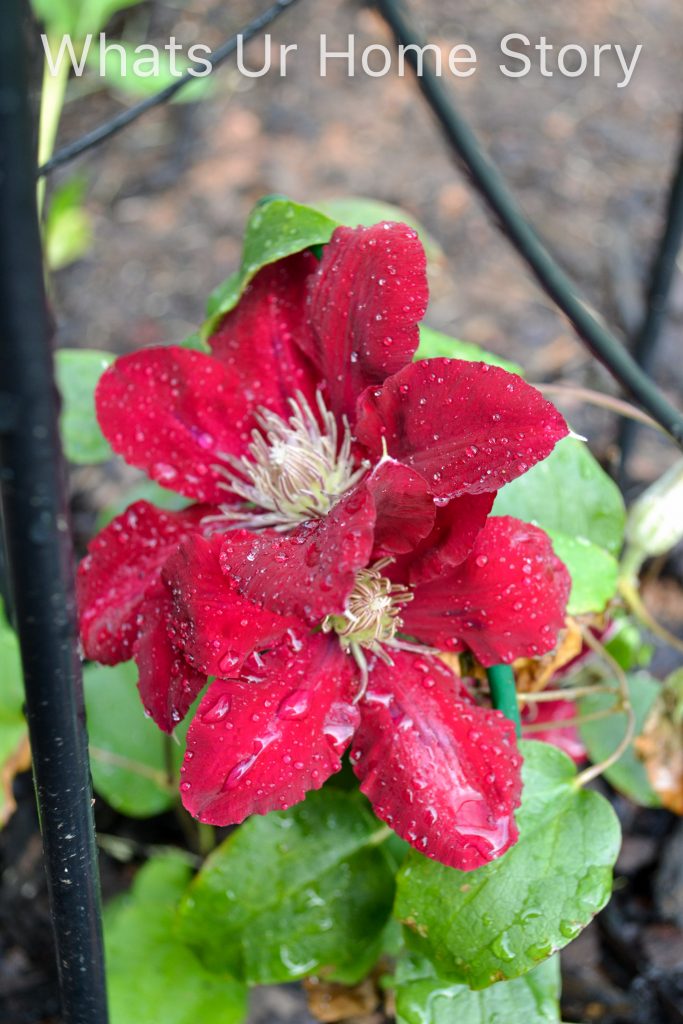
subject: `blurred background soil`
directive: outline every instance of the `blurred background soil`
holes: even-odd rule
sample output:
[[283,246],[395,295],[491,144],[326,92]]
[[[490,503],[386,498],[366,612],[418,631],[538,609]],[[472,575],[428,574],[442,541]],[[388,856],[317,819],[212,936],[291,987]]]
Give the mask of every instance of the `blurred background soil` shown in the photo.
[[[59,344],[126,352],[143,345],[181,340],[201,322],[206,295],[238,265],[243,228],[250,208],[264,194],[278,192],[304,202],[346,195],[368,196],[400,205],[421,221],[443,249],[443,260],[432,269],[429,324],[523,363],[530,380],[568,382],[617,393],[607,373],[592,360],[507,244],[455,165],[411,78],[347,78],[341,65],[322,81],[318,76],[319,35],[327,33],[330,49],[343,49],[351,31],[358,47],[391,40],[378,15],[357,0],[302,0],[272,27],[273,43],[299,43],[286,77],[243,78],[230,62],[217,72],[215,92],[207,101],[161,108],[53,177],[57,183],[77,170],[88,179],[87,206],[95,221],[95,243],[86,258],[54,277],[54,304]],[[427,37],[448,49],[460,41],[474,46],[479,58],[478,72],[469,79],[447,79],[453,94],[550,247],[587,297],[620,333],[635,330],[681,130],[683,7],[679,0],[584,0],[552,5],[542,0],[413,0],[411,5]],[[617,801],[626,832],[615,897],[608,911],[563,954],[566,1020],[610,1024],[666,1024],[683,1020],[683,832],[666,812],[638,811]],[[0,1007],[4,1024],[58,1021],[41,859],[28,779],[23,779],[19,812],[1,837],[4,874],[0,891]],[[500,39],[510,31],[556,44],[621,43],[629,54],[638,42],[644,46],[633,80],[621,90],[615,59],[605,62],[603,77],[541,78],[536,68],[524,79],[504,78],[498,68]],[[172,33],[186,47],[198,41],[216,47],[267,4],[243,0],[164,3],[154,0],[131,10],[114,26],[136,41],[165,42]],[[678,275],[654,375],[675,402],[683,391],[683,275]],[[122,101],[82,80],[72,88],[60,131],[60,143],[68,142],[122,108]],[[615,417],[584,406],[562,405],[576,430],[588,436],[594,452],[608,465],[614,460]],[[658,476],[677,455],[652,431],[642,429],[631,465],[631,491]],[[256,994],[252,1023],[309,1021],[301,994],[290,989]],[[651,608],[674,629],[681,627],[680,568],[673,559],[647,593]],[[86,469],[72,477],[84,535],[104,483]],[[111,894],[127,886],[131,871],[103,857],[104,892]],[[178,841],[172,821],[162,819],[135,826],[162,841]],[[100,827],[112,832],[132,827],[100,806]],[[262,43],[246,51],[256,67],[263,63]],[[664,671],[676,666],[664,651],[658,656]]]

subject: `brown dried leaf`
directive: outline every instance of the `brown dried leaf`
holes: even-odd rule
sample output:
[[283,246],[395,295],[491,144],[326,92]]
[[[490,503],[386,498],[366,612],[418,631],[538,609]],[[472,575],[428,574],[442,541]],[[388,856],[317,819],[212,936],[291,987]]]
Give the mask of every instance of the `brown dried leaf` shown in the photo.
[[559,642],[555,649],[542,657],[535,659],[519,659],[513,663],[518,692],[537,692],[544,689],[558,670],[567,664],[580,654],[583,643],[580,627],[577,621],[571,618],[567,618],[565,628],[561,631]]
[[350,987],[327,981],[318,977],[304,979],[303,986],[307,995],[310,1013],[319,1021],[331,1024],[342,1021],[348,1022],[352,1021],[369,1023],[380,1004],[381,997],[374,977],[366,978],[356,986]]
[[634,745],[638,756],[643,760],[650,783],[666,808],[683,817],[683,668],[668,677],[647,718],[641,735],[636,738]]
[[16,803],[13,792],[13,780],[17,774],[28,769],[31,764],[31,751],[27,732],[20,740],[15,749],[0,767],[0,827],[4,826],[16,809]]

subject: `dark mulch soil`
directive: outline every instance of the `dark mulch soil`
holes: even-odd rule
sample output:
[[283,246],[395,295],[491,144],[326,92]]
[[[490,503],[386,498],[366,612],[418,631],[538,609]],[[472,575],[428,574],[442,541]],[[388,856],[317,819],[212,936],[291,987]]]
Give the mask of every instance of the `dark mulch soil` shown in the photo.
[[[348,79],[335,72],[323,83],[315,75],[319,34],[340,45],[353,30],[359,47],[388,38],[380,20],[360,2],[303,1],[272,30],[275,41],[300,43],[289,76],[247,81],[229,67],[220,71],[216,96],[200,105],[175,106],[155,112],[77,165],[89,182],[87,205],[95,224],[95,243],[87,258],[56,276],[54,292],[60,344],[127,351],[141,345],[181,339],[196,328],[207,292],[236,267],[246,213],[260,195],[278,191],[302,200],[363,193],[397,203],[418,217],[441,245],[446,259],[432,271],[432,324],[523,362],[531,380],[560,380],[614,391],[606,373],[594,363],[503,241],[451,160],[410,79]],[[454,86],[456,96],[543,235],[591,300],[618,329],[633,330],[640,313],[651,248],[659,232],[664,190],[678,143],[683,7],[675,0],[583,0],[552,6],[541,0],[445,3],[434,0],[412,0],[428,35],[448,48],[458,41],[472,43],[481,58],[478,73]],[[639,811],[616,799],[626,834],[613,901],[597,920],[563,955],[565,1020],[608,1024],[675,1024],[683,1018],[683,827],[665,812]],[[57,1024],[59,1017],[46,890],[30,779],[23,775],[17,782],[18,811],[0,836],[0,1017],[4,1024]],[[618,90],[613,72],[602,78],[505,80],[497,70],[499,39],[511,30],[556,43],[642,42],[644,52],[630,87]],[[130,36],[148,27],[149,39],[218,44],[255,12],[252,0],[198,0],[182,5],[144,2],[127,23]],[[94,511],[121,490],[121,470],[74,471],[72,481],[74,520],[81,546],[93,528]],[[682,380],[683,277],[679,276],[654,372],[672,397],[680,396]],[[172,815],[135,824],[97,802],[99,831],[145,844],[184,841]],[[117,99],[79,87],[62,123],[65,142],[121,108]],[[297,988],[255,993],[252,1023],[310,1022]],[[676,455],[653,434],[643,431],[632,465],[633,490],[657,476]],[[565,409],[607,464],[614,455],[612,417],[577,405]],[[673,629],[683,624],[680,558],[670,564],[671,578],[651,588],[647,599]],[[105,899],[128,887],[136,866],[101,855]],[[677,662],[662,648],[655,664],[663,674]]]

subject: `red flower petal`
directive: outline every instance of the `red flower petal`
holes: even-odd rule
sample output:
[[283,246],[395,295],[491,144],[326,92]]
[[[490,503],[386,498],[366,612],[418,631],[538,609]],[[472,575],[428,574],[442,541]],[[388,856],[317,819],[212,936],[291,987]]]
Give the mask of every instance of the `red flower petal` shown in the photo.
[[245,658],[255,650],[261,650],[283,636],[286,631],[298,623],[266,611],[235,592],[221,569],[219,556],[224,537],[212,537],[209,541],[198,535],[184,541],[164,565],[163,577],[173,596],[174,640],[192,666],[206,675],[224,677],[237,675]]
[[478,495],[466,495],[452,500],[444,507],[437,510],[434,530],[422,541],[408,561],[408,579],[414,584],[427,581],[459,565],[470,553],[493,505],[495,492]]
[[369,686],[361,706],[361,724],[354,739],[351,760],[363,792],[368,796],[376,814],[422,853],[449,866],[465,870],[475,869],[503,853],[516,841],[518,835],[513,815],[521,794],[520,758],[515,745],[514,726],[500,714],[475,706],[442,662],[402,652],[392,653],[394,668],[377,660],[372,668]]
[[[553,744],[565,752],[579,765],[586,759],[586,750],[576,726],[563,724],[568,720],[575,718],[578,713],[576,702],[566,700],[557,700],[524,705],[521,716],[523,735],[527,738]],[[547,729],[536,729],[526,734],[526,726],[532,724],[536,726],[547,723]]]
[[304,252],[265,267],[250,283],[235,309],[225,316],[209,343],[215,356],[239,377],[241,389],[245,389],[252,406],[263,406],[288,419],[292,412],[287,400],[299,390],[311,401],[315,391],[312,369],[296,342],[307,332],[306,311],[306,288],[308,276],[318,267],[318,260],[309,252]]
[[557,441],[568,434],[568,428],[560,413],[533,388],[516,375],[487,364],[437,358],[411,364],[389,378],[381,388],[368,388],[359,399],[355,436],[379,459],[385,441],[390,456],[411,466],[424,476],[435,496],[446,500],[465,493],[474,494],[496,490],[550,454]]
[[430,531],[435,519],[435,506],[424,479],[415,471],[392,460],[380,463],[366,479],[365,483],[373,498],[376,510],[375,541],[375,555],[388,554],[401,554],[411,551]]
[[207,508],[200,506],[177,512],[165,512],[145,501],[138,501],[107,525],[88,545],[88,554],[79,565],[77,579],[77,593],[82,641],[86,657],[110,665],[130,659],[138,630],[136,618],[146,590],[158,577],[161,566],[182,539],[197,528]]
[[230,532],[226,535],[221,553],[221,566],[242,595],[280,615],[295,616],[311,624],[317,623],[328,614],[341,612],[353,587],[357,570],[367,565],[372,551],[375,518],[374,503],[367,489],[361,484],[338,502],[324,519],[307,521],[289,534],[261,533],[255,534],[245,530]]
[[564,565],[554,554],[549,537],[538,528],[509,517],[491,517],[479,534],[472,552],[465,561],[451,572],[415,587],[414,600],[402,611],[405,632],[446,650],[460,650],[465,646],[469,647],[483,665],[510,662],[519,657],[534,657],[552,649],[556,642],[558,630],[563,626],[570,585],[569,573]]
[[96,404],[99,423],[110,444],[129,464],[141,469],[162,485],[199,500],[215,504],[227,501],[228,495],[215,468],[223,453],[241,455],[245,450],[252,424],[247,400],[238,377],[215,359],[201,352],[168,346],[145,350],[121,357],[104,373],[96,390]]
[[145,710],[162,730],[170,734],[186,714],[206,682],[206,677],[189,666],[170,638],[173,611],[171,597],[163,583],[158,582],[150,589],[140,609],[140,633],[135,648],[135,659],[139,672],[138,686]]
[[357,395],[368,385],[379,383],[412,360],[419,341],[418,323],[424,316],[428,298],[425,253],[415,231],[403,224],[382,223],[369,228],[338,228],[325,248],[319,270],[311,280],[309,306],[311,334],[302,339],[304,349],[327,383],[333,411],[353,417]]
[[186,810],[202,821],[220,825],[239,823],[248,815],[286,808],[300,801],[309,790],[316,789],[340,767],[340,759],[349,742],[360,716],[352,701],[355,666],[334,640],[318,636],[310,637],[298,653],[284,645],[263,657],[263,668],[236,682],[214,681],[202,700],[188,732],[181,793]]

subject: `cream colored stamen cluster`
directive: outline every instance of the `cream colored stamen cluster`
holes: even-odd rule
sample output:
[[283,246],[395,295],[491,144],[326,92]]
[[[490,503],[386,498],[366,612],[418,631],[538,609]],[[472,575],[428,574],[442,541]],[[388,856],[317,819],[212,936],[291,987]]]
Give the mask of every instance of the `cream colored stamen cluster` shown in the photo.
[[316,392],[317,418],[302,392],[297,392],[296,397],[288,400],[292,413],[288,420],[262,407],[255,416],[259,428],[253,431],[247,455],[240,458],[224,455],[224,465],[217,467],[226,479],[225,489],[243,498],[252,508],[236,509],[232,505],[221,506],[221,515],[211,518],[225,528],[242,527],[254,530],[269,528],[282,532],[290,530],[306,520],[323,518],[341,496],[357,483],[367,471],[368,464],[356,465],[352,455],[352,439],[348,423],[344,418],[341,438],[335,415],[326,407],[320,392]]
[[361,682],[355,701],[361,700],[367,687],[368,677],[368,667],[365,652],[367,649],[389,665],[393,665],[389,650],[394,649],[417,651],[424,653],[430,649],[421,645],[417,646],[397,638],[397,633],[403,624],[400,615],[402,608],[415,596],[408,588],[392,582],[381,573],[393,560],[386,558],[357,573],[355,585],[342,614],[327,616],[322,624],[323,632],[336,632],[341,646],[353,656],[360,670]]

